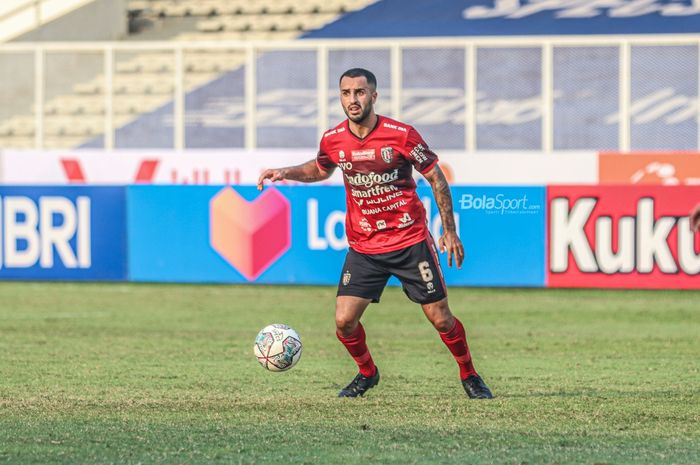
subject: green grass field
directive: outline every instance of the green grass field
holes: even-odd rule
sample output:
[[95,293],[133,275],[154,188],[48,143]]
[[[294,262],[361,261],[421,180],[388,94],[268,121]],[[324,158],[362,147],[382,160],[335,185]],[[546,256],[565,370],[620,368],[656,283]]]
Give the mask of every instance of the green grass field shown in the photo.
[[[254,464],[306,463],[311,464],[699,464],[700,452],[700,292],[451,289],[452,310],[466,325],[476,366],[498,398],[491,401],[473,401],[464,396],[453,359],[419,309],[394,288],[386,290],[381,304],[370,306],[364,318],[370,348],[382,372],[382,382],[363,399],[336,399],[336,392],[356,374],[354,363],[334,337],[334,289],[321,287],[216,286],[41,283],[0,283],[0,464],[148,464],[161,463]],[[251,351],[256,331],[272,322],[285,322],[300,332],[305,348],[300,364],[287,373],[270,373],[259,366]]]

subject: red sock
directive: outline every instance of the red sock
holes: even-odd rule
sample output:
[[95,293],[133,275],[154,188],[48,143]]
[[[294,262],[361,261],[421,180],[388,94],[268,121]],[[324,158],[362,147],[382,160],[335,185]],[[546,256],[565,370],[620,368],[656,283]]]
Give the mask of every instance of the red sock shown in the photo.
[[448,348],[459,365],[460,373],[460,378],[463,380],[472,375],[477,374],[472,362],[471,355],[467,343],[465,330],[461,322],[455,317],[455,323],[452,329],[447,332],[439,332],[440,337]]
[[366,344],[366,338],[363,326],[360,322],[355,330],[349,337],[343,337],[339,332],[335,332],[339,340],[346,348],[357,364],[361,374],[367,377],[373,376],[376,372],[376,368]]

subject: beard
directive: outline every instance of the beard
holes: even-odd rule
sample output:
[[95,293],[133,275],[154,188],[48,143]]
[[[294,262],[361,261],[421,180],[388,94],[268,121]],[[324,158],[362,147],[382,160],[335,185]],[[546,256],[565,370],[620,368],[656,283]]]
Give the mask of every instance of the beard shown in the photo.
[[348,119],[355,123],[362,123],[369,115],[373,107],[370,101],[367,106],[363,108],[361,113],[356,116],[351,116],[348,111],[344,106],[343,109]]

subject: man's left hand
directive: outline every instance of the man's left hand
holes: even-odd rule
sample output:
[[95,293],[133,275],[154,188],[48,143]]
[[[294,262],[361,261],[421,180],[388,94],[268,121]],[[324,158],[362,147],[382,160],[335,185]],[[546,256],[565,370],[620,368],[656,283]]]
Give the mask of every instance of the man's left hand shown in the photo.
[[457,268],[460,269],[464,258],[464,249],[461,240],[455,231],[445,231],[439,240],[438,244],[442,253],[447,252],[448,258],[448,266],[452,267],[453,256]]

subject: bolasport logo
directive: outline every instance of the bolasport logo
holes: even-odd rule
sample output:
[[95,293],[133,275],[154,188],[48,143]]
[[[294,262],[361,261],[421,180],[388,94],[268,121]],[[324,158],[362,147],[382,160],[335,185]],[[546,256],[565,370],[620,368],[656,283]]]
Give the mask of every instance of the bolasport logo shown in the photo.
[[494,195],[476,195],[468,194],[462,194],[458,201],[459,205],[462,210],[473,210],[482,211],[487,214],[503,215],[510,214],[536,214],[540,213],[542,209],[542,205],[534,202],[525,194],[518,196],[508,196],[502,193]]

